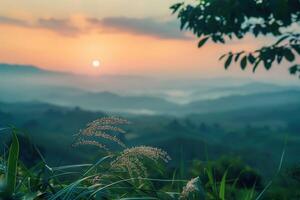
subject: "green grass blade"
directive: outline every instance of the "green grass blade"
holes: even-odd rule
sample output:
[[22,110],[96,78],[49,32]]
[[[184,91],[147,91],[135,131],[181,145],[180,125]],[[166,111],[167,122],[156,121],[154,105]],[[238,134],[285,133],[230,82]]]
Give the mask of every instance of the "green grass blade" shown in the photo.
[[158,200],[158,198],[152,197],[133,197],[129,198],[122,198],[119,200]]
[[76,165],[70,165],[55,167],[50,167],[52,168],[48,167],[53,171],[62,171],[68,169],[79,168],[90,167],[94,165],[92,164],[78,164]]
[[223,176],[221,181],[219,193],[219,197],[221,200],[225,200],[225,195],[226,183],[227,171],[226,171]]
[[216,185],[216,181],[214,179],[213,170],[211,166],[209,165],[205,170],[206,173],[208,178],[208,182],[212,190],[213,193],[217,198],[218,194],[217,187]]
[[109,155],[107,156],[106,156],[102,158],[99,160],[86,171],[83,175],[83,177],[87,176],[90,172],[96,168],[99,164],[112,157],[113,156]]
[[15,130],[13,130],[12,135],[12,142],[9,151],[8,164],[6,174],[6,188],[5,192],[7,196],[11,196],[15,191],[17,174],[17,168],[19,153],[19,142]]
[[280,159],[279,165],[277,171],[275,175],[272,179],[273,180],[270,180],[266,186],[262,191],[257,197],[256,200],[257,200],[261,199],[264,194],[269,188],[272,184],[274,179],[278,176],[282,168],[283,163],[285,155],[286,147],[287,143],[287,139],[286,138],[284,146]]

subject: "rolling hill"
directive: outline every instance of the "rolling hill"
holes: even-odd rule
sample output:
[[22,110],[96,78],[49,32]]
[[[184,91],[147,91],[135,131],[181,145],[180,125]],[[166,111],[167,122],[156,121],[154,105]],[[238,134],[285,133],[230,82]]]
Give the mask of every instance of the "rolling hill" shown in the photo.
[[[238,84],[238,80],[224,80],[224,86],[220,85],[219,81],[213,79],[209,80],[189,81],[179,81],[170,88],[172,82],[158,81],[156,79],[132,76],[106,75],[94,77],[49,71],[32,66],[4,64],[0,64],[0,101],[5,102],[32,102],[36,101],[53,104],[66,107],[79,107],[89,110],[99,110],[107,112],[152,115],[156,114],[185,115],[193,113],[207,113],[228,111],[246,108],[276,106],[284,104],[290,104],[299,102],[300,96],[300,87],[294,86],[280,86],[272,84],[248,81]],[[185,103],[180,103],[172,100],[176,99],[176,95],[183,99],[190,99]],[[189,88],[194,88],[194,91],[189,91]],[[188,96],[184,93],[180,91],[188,92]]]

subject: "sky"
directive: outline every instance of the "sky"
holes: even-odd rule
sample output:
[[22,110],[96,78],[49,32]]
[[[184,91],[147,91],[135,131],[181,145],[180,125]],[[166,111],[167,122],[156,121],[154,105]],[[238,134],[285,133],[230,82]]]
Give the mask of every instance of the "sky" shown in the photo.
[[[169,7],[178,1],[174,0],[50,0],[46,1],[36,0],[1,0],[0,7],[0,62],[4,63],[27,64],[34,65],[44,69],[92,75],[110,74],[143,75],[169,77],[210,77],[223,76],[260,77],[269,76],[277,78],[284,78],[289,77],[286,67],[278,67],[266,74],[262,68],[254,75],[249,71],[243,72],[235,65],[229,70],[225,71],[222,62],[218,61],[218,57],[229,50],[252,49],[260,47],[267,39],[255,40],[249,36],[245,40],[238,42],[232,42],[226,45],[218,45],[210,43],[201,49],[197,49],[197,39],[187,32],[179,31],[179,24],[175,16],[171,14]],[[100,60],[100,68],[92,68],[92,60]]]

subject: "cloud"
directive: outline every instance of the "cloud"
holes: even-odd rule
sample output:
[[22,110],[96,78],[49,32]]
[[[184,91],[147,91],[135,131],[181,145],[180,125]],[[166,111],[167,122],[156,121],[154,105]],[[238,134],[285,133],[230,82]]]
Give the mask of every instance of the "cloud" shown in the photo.
[[2,24],[28,28],[35,29],[46,29],[64,36],[72,37],[78,35],[82,32],[79,28],[72,24],[71,20],[69,19],[64,19],[46,18],[48,19],[43,18],[39,18],[36,22],[30,23],[24,20],[17,19],[3,16],[0,16],[0,25]]
[[130,33],[130,34],[151,36],[156,38],[165,39],[178,39],[182,40],[191,39],[185,33],[179,30],[179,24],[174,21],[158,21],[154,19],[150,18],[146,18],[138,19],[140,18],[117,17],[109,17],[101,19],[90,18],[86,20],[94,26],[112,30],[117,31]]
[[139,18],[117,17],[109,17],[101,19],[93,18],[83,18],[83,21],[88,24],[88,29],[87,27],[83,28],[78,27],[71,18],[60,19],[58,18],[40,18],[35,21],[31,22],[20,19],[13,18],[4,16],[0,16],[0,24],[8,25],[27,28],[34,29],[41,29],[48,30],[67,37],[75,37],[92,29],[98,29],[102,31],[108,31],[126,33],[137,35],[144,35],[153,37],[161,39],[169,39],[186,40],[192,38],[185,33],[179,30],[179,24],[175,21],[160,21],[150,18]]
[[12,25],[19,26],[27,27],[30,25],[25,21],[21,20],[8,17],[2,16],[0,16],[0,24]]
[[77,27],[73,25],[69,19],[60,19],[51,18],[47,19],[38,19],[36,26],[39,28],[47,29],[61,34],[67,36],[75,36],[81,33],[81,30]]

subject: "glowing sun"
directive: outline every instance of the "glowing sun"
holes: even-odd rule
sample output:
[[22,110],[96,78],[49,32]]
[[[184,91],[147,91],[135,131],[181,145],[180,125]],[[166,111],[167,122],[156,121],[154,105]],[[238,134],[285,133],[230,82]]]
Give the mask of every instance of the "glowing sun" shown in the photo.
[[98,60],[93,60],[92,63],[92,67],[97,68],[101,67],[100,66],[100,61]]

